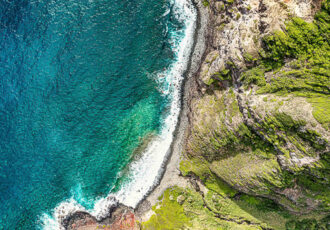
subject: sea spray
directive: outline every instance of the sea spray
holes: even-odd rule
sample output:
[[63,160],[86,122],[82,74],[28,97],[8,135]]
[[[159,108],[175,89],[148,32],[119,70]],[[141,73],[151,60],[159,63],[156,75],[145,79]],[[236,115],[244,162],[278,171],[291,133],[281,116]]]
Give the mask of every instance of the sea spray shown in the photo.
[[156,75],[170,66],[177,59],[173,47],[172,31],[183,31],[184,23],[180,23],[172,14],[172,7],[168,0],[161,1],[139,0],[105,0],[91,1],[87,0],[25,1],[0,1],[1,18],[0,57],[0,144],[0,202],[2,206],[0,213],[0,229],[36,229],[43,213],[51,218],[55,207],[68,207],[60,202],[73,203],[71,210],[80,209],[93,210],[96,201],[107,196],[109,192],[116,193],[121,189],[121,184],[132,180],[129,176],[128,164],[134,159],[142,156],[143,151],[152,138],[160,134],[164,119],[169,112],[169,105],[171,94],[162,94],[161,84],[155,81]]
[[78,211],[88,211],[98,219],[104,218],[109,214],[109,210],[119,202],[123,204],[134,208],[144,197],[147,193],[151,191],[161,178],[164,165],[170,152],[170,147],[173,140],[174,132],[178,122],[181,106],[181,95],[182,83],[184,79],[184,72],[186,71],[193,43],[193,38],[196,25],[196,10],[189,0],[170,0],[171,8],[162,16],[165,16],[170,13],[179,21],[183,23],[184,27],[180,30],[176,31],[169,31],[171,40],[171,47],[175,55],[175,60],[168,68],[161,72],[156,74],[154,80],[158,82],[159,90],[164,97],[168,98],[169,102],[162,120],[162,127],[159,134],[151,140],[146,149],[138,159],[132,161],[128,166],[128,177],[115,192],[110,192],[108,196],[95,201],[93,209],[87,210],[75,200],[72,198],[64,201],[55,208],[51,217],[49,214],[44,214],[40,217],[41,227],[47,230],[52,230],[63,229],[63,221],[71,215]]
[[[160,133],[149,145],[140,159],[132,162],[129,166],[130,177],[131,179],[129,183],[123,184],[121,189],[114,194],[108,196],[113,196],[121,203],[134,208],[155,185],[160,178],[165,162],[170,150],[170,146],[173,140],[173,136],[178,120],[181,107],[181,88],[184,77],[184,73],[187,68],[193,42],[193,38],[195,30],[196,14],[195,9],[191,3],[186,0],[173,0],[173,6],[172,13],[180,21],[184,22],[184,27],[182,31],[172,31],[173,50],[176,55],[176,61],[171,65],[169,69],[158,75],[165,76],[163,79],[159,76],[162,94],[170,96],[169,112],[164,119],[162,128]],[[93,214],[97,217],[101,217],[106,214],[99,210],[93,210]],[[183,37],[177,34],[183,32]],[[103,200],[98,201],[103,203]]]

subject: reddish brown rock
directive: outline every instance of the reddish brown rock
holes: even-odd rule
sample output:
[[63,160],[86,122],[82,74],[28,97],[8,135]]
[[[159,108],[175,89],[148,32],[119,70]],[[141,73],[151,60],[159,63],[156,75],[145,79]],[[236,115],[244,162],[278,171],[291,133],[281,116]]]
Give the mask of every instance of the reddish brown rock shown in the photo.
[[112,212],[110,217],[106,218],[101,221],[95,220],[97,219],[87,213],[83,212],[78,212],[66,220],[64,224],[67,230],[94,230],[98,229],[109,230],[139,230],[140,228],[137,222],[137,219],[134,213],[134,210],[123,206],[119,206]]

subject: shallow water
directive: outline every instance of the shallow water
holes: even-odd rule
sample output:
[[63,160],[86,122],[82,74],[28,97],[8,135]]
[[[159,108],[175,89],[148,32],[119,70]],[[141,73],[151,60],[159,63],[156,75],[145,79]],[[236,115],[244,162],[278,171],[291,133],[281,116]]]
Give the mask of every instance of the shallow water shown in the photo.
[[171,11],[172,6],[169,1],[93,0],[8,0],[0,2],[0,132],[0,229],[36,229],[40,224],[40,216],[44,213],[50,213],[63,200],[72,198],[87,209],[92,208],[96,199],[107,195],[117,181],[119,173],[130,161],[133,152],[147,134],[159,134],[164,118],[169,111],[167,108],[170,98],[159,89],[164,82],[157,81],[159,73],[170,67],[176,59],[171,32],[181,30],[184,25],[174,17]]

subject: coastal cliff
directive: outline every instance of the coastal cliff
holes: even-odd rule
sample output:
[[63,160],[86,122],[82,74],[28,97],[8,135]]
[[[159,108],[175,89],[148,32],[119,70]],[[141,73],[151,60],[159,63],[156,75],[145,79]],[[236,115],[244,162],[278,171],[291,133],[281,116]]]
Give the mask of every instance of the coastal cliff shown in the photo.
[[[185,86],[183,101],[184,107],[176,136],[181,140],[173,145],[173,154],[168,163],[163,179],[155,189],[139,206],[136,210],[121,207],[118,215],[113,214],[112,218],[99,223],[95,220],[90,221],[91,226],[103,226],[107,229],[330,229],[330,223],[330,167],[329,150],[330,132],[329,62],[330,58],[329,35],[329,1],[309,0],[248,0],[244,1],[230,0],[223,1],[203,0],[195,3],[199,13],[197,40]],[[67,229],[85,229],[78,222],[71,219],[67,224]],[[124,215],[124,221],[116,220]]]
[[[195,78],[198,91],[193,93],[190,103],[189,129],[184,154],[184,159],[180,164],[181,173],[192,182],[192,188],[175,187],[166,191],[150,220],[141,225],[146,229],[255,229],[329,229],[329,219],[325,217],[329,210],[329,103],[329,15],[328,2],[312,1],[204,1],[202,3],[209,13],[207,47],[202,64]],[[170,222],[172,227],[166,228]]]

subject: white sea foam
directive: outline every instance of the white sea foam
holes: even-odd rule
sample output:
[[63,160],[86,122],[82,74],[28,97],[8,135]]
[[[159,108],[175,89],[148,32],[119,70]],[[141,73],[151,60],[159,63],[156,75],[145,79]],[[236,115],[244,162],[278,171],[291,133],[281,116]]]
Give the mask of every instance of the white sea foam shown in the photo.
[[69,216],[77,211],[86,211],[86,209],[75,201],[73,198],[67,200],[62,202],[54,209],[53,216],[51,216],[47,214],[43,214],[40,219],[41,223],[41,228],[45,229],[46,230],[59,230],[65,229],[61,225],[61,224],[66,217]]
[[[111,207],[116,206],[119,202],[123,204],[134,208],[155,185],[159,180],[167,158],[169,153],[171,144],[173,140],[173,135],[178,121],[181,108],[181,87],[184,77],[184,72],[187,68],[188,63],[193,43],[193,38],[196,25],[196,10],[189,0],[170,0],[172,7],[172,14],[181,22],[185,25],[182,31],[170,31],[173,52],[176,54],[176,60],[168,69],[161,73],[157,79],[160,86],[160,90],[169,100],[168,110],[163,121],[162,128],[159,135],[150,142],[146,150],[140,158],[130,163],[128,173],[129,180],[121,185],[118,191],[96,201],[93,209],[88,211],[97,218],[100,219],[108,215]],[[56,207],[52,216],[44,214],[41,218],[43,229],[50,230],[64,229],[61,224],[64,218],[77,211],[87,211],[72,198]]]

